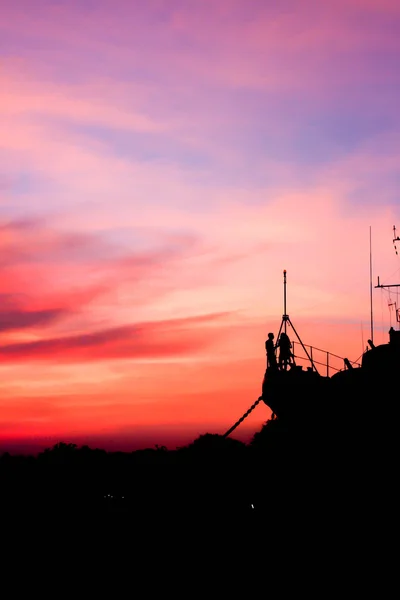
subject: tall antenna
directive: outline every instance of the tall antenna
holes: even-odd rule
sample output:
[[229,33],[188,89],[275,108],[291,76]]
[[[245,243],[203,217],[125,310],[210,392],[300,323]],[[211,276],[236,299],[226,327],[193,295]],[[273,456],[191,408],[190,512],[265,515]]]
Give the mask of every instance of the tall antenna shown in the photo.
[[370,225],[369,231],[369,235],[370,255],[370,319],[371,335],[371,339],[372,343],[374,342],[373,325],[373,294],[372,273],[372,232],[371,227]]
[[288,316],[286,311],[287,301],[287,287],[286,270],[283,271],[284,283],[284,312],[283,316],[284,330],[285,335],[287,332],[287,324]]

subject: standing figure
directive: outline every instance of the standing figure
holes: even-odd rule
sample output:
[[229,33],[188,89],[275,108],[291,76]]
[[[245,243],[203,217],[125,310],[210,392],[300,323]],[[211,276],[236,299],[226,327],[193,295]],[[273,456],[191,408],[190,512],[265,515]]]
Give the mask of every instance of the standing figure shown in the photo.
[[275,353],[274,334],[272,333],[268,333],[268,338],[265,343],[265,347],[267,356],[267,368],[276,369],[277,367],[277,362]]
[[280,349],[279,360],[279,367],[282,371],[282,369],[287,370],[288,364],[294,364],[294,356],[291,351],[292,345],[289,338],[286,333],[281,333],[278,345]]

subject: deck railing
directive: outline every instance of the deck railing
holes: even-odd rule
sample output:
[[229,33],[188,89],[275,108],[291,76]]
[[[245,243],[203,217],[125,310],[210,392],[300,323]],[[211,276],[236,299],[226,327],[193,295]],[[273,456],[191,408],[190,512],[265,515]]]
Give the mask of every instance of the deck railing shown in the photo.
[[[310,359],[316,365],[324,367],[326,371],[326,376],[329,377],[331,369],[336,372],[347,369],[346,363],[344,358],[332,353],[306,344],[302,344],[299,342],[292,341],[292,351],[296,361],[304,361],[310,363]],[[361,366],[358,361],[349,361],[352,366],[356,368]],[[305,351],[304,352],[304,347],[308,353],[309,357]],[[296,354],[297,351],[300,354]]]

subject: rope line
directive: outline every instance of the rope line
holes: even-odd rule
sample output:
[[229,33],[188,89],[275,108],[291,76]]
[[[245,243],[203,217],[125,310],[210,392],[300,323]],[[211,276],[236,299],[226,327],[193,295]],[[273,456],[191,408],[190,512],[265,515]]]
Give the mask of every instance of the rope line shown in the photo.
[[227,437],[242,423],[263,399],[261,395],[253,404],[243,415],[223,436],[221,437]]

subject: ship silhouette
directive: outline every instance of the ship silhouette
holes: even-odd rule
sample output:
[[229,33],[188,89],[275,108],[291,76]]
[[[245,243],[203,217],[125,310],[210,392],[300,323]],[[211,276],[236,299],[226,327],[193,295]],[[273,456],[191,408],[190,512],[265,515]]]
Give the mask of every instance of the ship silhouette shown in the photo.
[[[290,426],[298,426],[300,422],[312,427],[318,425],[328,428],[333,420],[332,426],[337,427],[335,416],[339,410],[346,418],[348,427],[361,426],[364,420],[372,420],[378,410],[387,410],[395,401],[394,395],[398,385],[400,362],[400,332],[390,328],[387,343],[376,346],[369,339],[369,349],[365,351],[361,358],[361,363],[353,363],[346,358],[343,359],[344,367],[331,375],[323,375],[317,369],[314,360],[310,358],[310,366],[304,369],[303,365],[293,363],[280,368],[267,368],[262,385],[262,400],[271,410],[274,415]],[[329,371],[329,363],[325,367]]]
[[[266,345],[267,357],[267,366],[262,383],[262,391],[260,396],[249,409],[224,435],[229,436],[261,402],[272,411],[272,420],[279,420],[281,428],[313,436],[320,434],[325,436],[349,433],[353,439],[368,432],[378,416],[384,414],[386,426],[390,425],[396,413],[400,367],[400,309],[395,305],[397,330],[391,325],[386,343],[375,345],[372,339],[368,339],[368,346],[356,362],[340,357],[327,351],[304,345],[286,310],[287,272],[283,270],[284,310],[276,344],[272,333],[268,334]],[[378,276],[377,288],[400,288],[400,283],[381,284]],[[372,299],[372,269],[371,265],[371,338],[373,338]],[[393,226],[394,235],[393,244],[397,255],[396,242],[400,240]],[[316,360],[315,353],[322,353],[323,360]],[[280,352],[278,361],[278,347]]]

